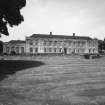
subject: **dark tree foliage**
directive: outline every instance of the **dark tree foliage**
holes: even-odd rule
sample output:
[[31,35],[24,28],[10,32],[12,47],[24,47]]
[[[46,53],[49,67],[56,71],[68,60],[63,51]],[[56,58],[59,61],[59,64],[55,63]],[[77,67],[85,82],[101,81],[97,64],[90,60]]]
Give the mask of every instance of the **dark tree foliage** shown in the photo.
[[24,20],[23,17],[20,12],[20,9],[26,5],[26,0],[0,0],[0,33],[5,35],[9,35],[8,29],[7,26],[8,25],[11,27],[15,26],[13,25],[18,25]]
[[3,52],[3,43],[4,42],[0,41],[0,54],[4,53]]
[[104,50],[105,52],[105,38],[104,41],[99,41],[98,48],[99,48],[99,52],[102,53],[103,53]]

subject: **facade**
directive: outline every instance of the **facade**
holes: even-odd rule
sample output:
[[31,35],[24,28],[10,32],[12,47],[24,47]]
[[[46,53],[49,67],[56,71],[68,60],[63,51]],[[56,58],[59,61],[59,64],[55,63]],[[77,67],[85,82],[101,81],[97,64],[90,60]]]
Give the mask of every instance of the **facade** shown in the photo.
[[33,34],[32,36],[28,37],[26,37],[26,53],[32,54],[41,53],[57,53],[72,54],[72,53],[79,54],[91,53],[92,54],[98,53],[98,41],[95,39],[93,39],[89,37],[75,36],[75,34],[72,35],[74,36],[70,36],[56,35],[52,35],[52,33],[49,34],[51,35],[39,34]]
[[15,52],[20,54],[24,53],[29,54],[37,54],[41,53],[40,54],[56,53],[73,54],[71,53],[76,54],[94,54],[98,53],[98,41],[95,39],[89,38],[91,37],[81,36],[75,36],[75,34],[73,34],[73,36],[57,35],[52,35],[51,31],[50,34],[51,35],[41,34],[33,34],[32,36],[26,37],[26,40],[24,41],[15,41],[15,43],[11,43],[12,41],[9,42],[4,44],[4,52],[9,53],[9,55],[11,51],[15,51]]
[[12,40],[8,42],[6,42],[4,43],[3,48],[3,52],[9,54],[15,53],[16,54],[23,54],[27,51],[25,51],[26,47],[26,45],[25,41],[17,40]]

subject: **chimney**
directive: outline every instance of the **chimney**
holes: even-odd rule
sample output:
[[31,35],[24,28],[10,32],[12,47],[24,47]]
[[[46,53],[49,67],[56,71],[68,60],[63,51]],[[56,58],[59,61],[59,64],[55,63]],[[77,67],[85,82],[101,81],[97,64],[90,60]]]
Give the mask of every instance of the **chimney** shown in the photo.
[[52,32],[50,32],[50,35],[52,35]]
[[73,33],[74,38],[75,37],[75,33]]

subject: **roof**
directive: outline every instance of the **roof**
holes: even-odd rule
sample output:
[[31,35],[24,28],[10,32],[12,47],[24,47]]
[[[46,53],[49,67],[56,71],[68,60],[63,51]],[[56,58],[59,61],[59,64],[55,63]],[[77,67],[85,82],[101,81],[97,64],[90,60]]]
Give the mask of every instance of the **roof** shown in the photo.
[[12,40],[8,42],[5,42],[5,44],[13,45],[20,44],[24,44],[26,42],[22,40]]
[[16,44],[19,43],[25,43],[25,41],[21,40],[12,40],[7,43],[15,44],[16,42]]
[[61,35],[56,35],[42,34],[34,34],[29,37],[30,38],[54,38],[67,39],[74,39],[87,40],[92,40],[92,38],[85,36],[75,36]]

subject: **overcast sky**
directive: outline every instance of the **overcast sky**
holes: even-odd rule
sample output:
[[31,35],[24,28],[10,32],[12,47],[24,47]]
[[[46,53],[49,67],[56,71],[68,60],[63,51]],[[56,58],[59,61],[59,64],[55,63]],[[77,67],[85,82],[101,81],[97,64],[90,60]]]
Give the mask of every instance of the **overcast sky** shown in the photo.
[[24,22],[17,27],[16,25],[14,28],[9,28],[10,36],[5,36],[3,35],[1,39],[4,41],[7,41],[15,39],[25,39],[25,36],[29,36],[35,33],[48,34],[49,34],[51,30],[54,33],[52,34],[67,35],[72,35],[72,33],[76,33],[76,35],[85,36],[89,36],[93,38],[95,37],[96,38],[103,39],[105,36],[105,0],[27,0],[27,5],[21,11],[24,17]]

